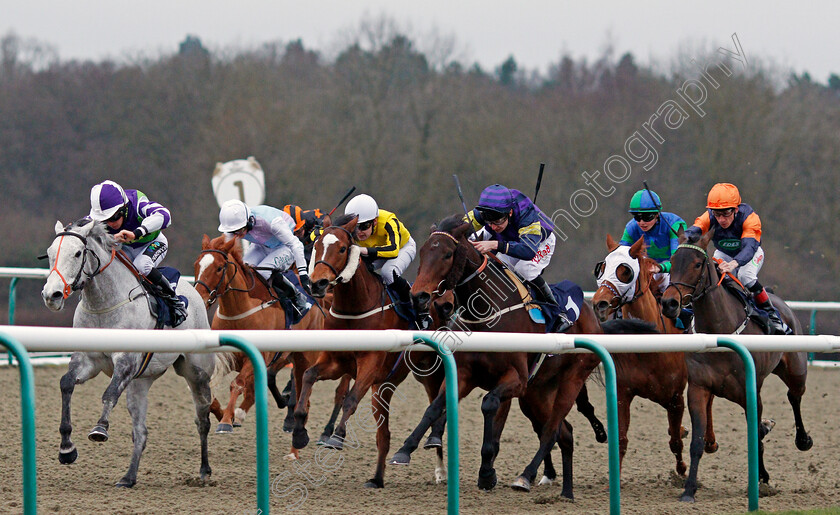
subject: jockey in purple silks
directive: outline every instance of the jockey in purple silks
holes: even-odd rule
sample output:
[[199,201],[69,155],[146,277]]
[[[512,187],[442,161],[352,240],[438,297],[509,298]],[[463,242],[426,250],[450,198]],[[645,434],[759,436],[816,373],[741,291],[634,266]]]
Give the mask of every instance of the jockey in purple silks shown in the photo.
[[90,218],[97,222],[104,222],[117,242],[123,244],[122,249],[132,260],[139,273],[145,276],[155,288],[157,293],[171,309],[172,317],[172,328],[179,325],[186,319],[186,305],[177,295],[169,282],[156,267],[162,262],[168,251],[168,241],[161,231],[171,225],[171,215],[169,210],[158,203],[150,201],[142,191],[130,189],[125,190],[114,181],[106,180],[92,188]]

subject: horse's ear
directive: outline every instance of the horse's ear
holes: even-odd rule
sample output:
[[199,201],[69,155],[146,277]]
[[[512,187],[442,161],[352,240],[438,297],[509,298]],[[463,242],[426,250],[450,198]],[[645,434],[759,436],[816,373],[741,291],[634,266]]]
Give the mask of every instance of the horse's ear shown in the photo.
[[354,216],[348,223],[346,223],[343,227],[347,230],[352,234],[354,231],[358,222],[358,216]]
[[328,213],[326,216],[325,214],[322,220],[321,224],[323,228],[329,227],[332,225],[332,221],[331,217]]
[[703,248],[707,248],[714,235],[714,228],[711,228],[707,233],[702,236],[698,242],[698,246]]
[[57,221],[55,226],[54,229],[56,234],[57,234],[63,231],[63,224],[59,221]]
[[221,250],[225,251],[226,252],[230,252],[234,245],[238,242],[239,238],[235,237],[227,239],[226,239],[221,246]]
[[208,235],[204,233],[202,240],[202,249],[208,249],[210,246],[210,239]]
[[430,234],[437,231],[437,225],[436,223],[432,223],[429,229],[429,234]]
[[606,243],[608,251],[611,252],[615,250],[619,245],[613,238],[609,232],[606,237]]
[[685,243],[688,239],[688,238],[683,227],[681,226],[680,226],[677,232],[678,242],[681,244]]
[[470,221],[464,223],[452,230],[451,234],[457,239],[459,239],[467,234],[472,229],[472,225]]
[[630,247],[629,253],[631,257],[637,259],[645,255],[644,242],[644,237],[640,236],[638,240]]

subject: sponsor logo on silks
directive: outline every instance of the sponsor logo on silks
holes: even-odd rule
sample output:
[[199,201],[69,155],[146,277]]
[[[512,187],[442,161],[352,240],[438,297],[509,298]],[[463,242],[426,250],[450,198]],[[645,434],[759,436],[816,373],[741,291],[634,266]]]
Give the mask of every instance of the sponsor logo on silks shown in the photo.
[[761,263],[763,261],[764,257],[764,255],[762,254],[760,255],[756,254],[753,259],[753,263],[757,265]]
[[290,264],[292,260],[289,256],[277,256],[274,258],[275,268],[287,268],[287,266],[285,266]]
[[532,262],[539,263],[543,257],[547,256],[551,250],[549,245],[547,243],[544,248],[545,249],[539,249],[537,250],[534,258],[532,258]]
[[152,252],[158,251],[163,244],[163,243],[159,241],[153,241],[147,248],[148,250]]
[[723,239],[718,241],[718,245],[720,248],[731,249],[738,249],[741,245],[741,239]]

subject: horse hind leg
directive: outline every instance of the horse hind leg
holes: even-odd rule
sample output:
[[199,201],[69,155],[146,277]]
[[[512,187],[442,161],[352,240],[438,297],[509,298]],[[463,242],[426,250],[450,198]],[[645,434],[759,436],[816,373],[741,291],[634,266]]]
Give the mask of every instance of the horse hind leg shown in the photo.
[[697,478],[700,460],[708,443],[704,440],[708,426],[707,415],[710,409],[712,395],[709,390],[689,383],[688,390],[688,405],[692,425],[690,449],[690,465],[688,475],[680,501],[685,502],[695,502],[695,496],[697,489]]
[[324,428],[322,433],[318,441],[318,445],[324,445],[329,439],[335,431],[335,424],[343,404],[343,402],[349,389],[351,379],[349,375],[344,375],[336,388],[334,398],[334,405],[333,410],[327,423]]
[[683,460],[683,447],[682,436],[683,427],[681,423],[685,407],[683,394],[680,392],[672,398],[670,402],[664,406],[666,410],[669,424],[669,436],[670,434],[669,446],[676,459],[676,473],[680,476],[685,477],[687,469],[686,463]]
[[154,379],[145,378],[132,381],[126,388],[126,404],[132,419],[133,428],[132,432],[133,450],[128,471],[116,484],[116,486],[130,488],[136,484],[137,474],[141,457],[146,446],[147,436],[146,417],[148,406],[148,391]]
[[71,438],[72,429],[71,414],[71,399],[76,384],[81,384],[98,374],[100,370],[84,353],[74,353],[67,371],[60,380],[60,386],[62,402],[61,417],[59,429],[61,440],[59,452],[59,463],[64,464],[73,464],[78,457],[78,452]]
[[788,388],[787,397],[793,411],[796,430],[795,443],[797,448],[801,451],[807,451],[812,447],[813,441],[806,430],[801,413],[801,401],[806,389],[807,367],[807,358],[805,353],[785,353],[773,373],[779,376]]
[[[202,370],[200,366],[190,367],[185,363],[176,360],[175,367],[176,372],[183,376],[190,387],[191,392],[196,412],[196,417],[195,421],[200,440],[201,463],[200,468],[200,476],[203,481],[212,474],[208,456],[208,437],[210,430],[210,420],[209,416],[211,403],[212,393],[210,386],[210,377],[206,371]],[[192,356],[199,358],[200,354]]]
[[240,394],[244,392],[248,387],[248,379],[250,379],[250,384],[253,385],[253,369],[249,362],[244,365],[242,369],[236,377],[230,384],[230,395],[228,403],[223,411],[223,415],[216,429],[216,434],[227,434],[233,432],[236,404]]
[[597,443],[603,443],[607,441],[607,434],[603,424],[596,416],[594,407],[589,400],[586,384],[584,383],[575,401],[577,409],[589,422],[594,432]]

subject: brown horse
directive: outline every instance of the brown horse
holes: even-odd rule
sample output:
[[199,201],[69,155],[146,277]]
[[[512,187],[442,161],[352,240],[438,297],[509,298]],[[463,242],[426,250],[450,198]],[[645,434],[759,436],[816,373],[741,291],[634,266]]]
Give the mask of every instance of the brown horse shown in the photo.
[[[683,395],[688,375],[684,353],[664,352],[660,353],[616,353],[613,357],[616,368],[620,459],[622,463],[627,450],[628,440],[627,433],[630,422],[630,407],[635,395],[654,401],[667,410],[670,440],[669,446],[676,459],[676,472],[684,477],[687,469],[682,457],[683,447],[682,437],[688,432],[681,424],[685,404]],[[595,268],[599,287],[591,300],[596,313],[603,323],[609,316],[620,308],[624,319],[639,319],[654,323],[659,332],[671,334],[681,333],[672,319],[662,316],[659,304],[650,287],[659,287],[648,267],[655,261],[647,257],[643,237],[639,238],[631,247],[621,246],[608,234],[606,240],[609,256]]]
[[[691,240],[680,231],[680,246],[671,258],[671,283],[662,298],[663,313],[672,318],[677,315],[681,306],[692,305],[695,315],[695,324],[698,332],[726,334],[764,334],[762,328],[746,315],[740,300],[719,285],[719,273],[707,250],[714,231],[709,231],[704,236]],[[693,353],[686,356],[688,371],[688,404],[692,425],[690,452],[691,460],[688,478],[680,500],[693,503],[697,487],[697,472],[704,448],[703,434],[706,430],[708,407],[714,396],[723,397],[746,409],[746,397],[744,365],[735,352]],[[805,430],[800,411],[801,398],[806,389],[807,357],[806,352],[751,352],[755,365],[758,400],[758,420],[761,421],[762,407],[760,392],[764,379],[771,373],[777,374],[788,387],[787,397],[793,409],[796,429],[795,443],[799,450],[808,450],[812,445],[812,440]],[[782,299],[771,294],[772,301],[787,324],[798,334],[802,334],[800,323]],[[759,480],[766,483],[770,480],[763,459],[763,438],[772,427],[771,423],[759,422]]]
[[[197,288],[207,307],[218,301],[219,305],[211,325],[211,329],[285,329],[285,312],[272,293],[270,288],[253,269],[242,261],[242,252],[239,240],[220,236],[212,240],[205,235],[202,241],[202,250],[194,265]],[[254,402],[254,375],[253,366],[243,353],[222,354],[225,369],[240,372],[230,386],[231,396],[228,405],[222,412],[217,433],[229,433],[236,424],[234,414],[241,410],[240,422]],[[277,389],[275,375],[290,362],[294,365],[296,387],[299,392],[303,373],[309,365],[317,359],[318,351],[302,353],[263,352],[268,369],[268,387],[280,408],[285,407],[286,402]],[[298,324],[292,325],[291,329],[323,329],[324,313],[316,306],[311,309]],[[344,377],[336,392],[336,406],[331,419],[324,431],[327,437],[331,434],[338,408],[348,387],[350,377]],[[239,409],[234,409],[240,393],[246,394]],[[215,398],[212,406],[215,414],[220,406]],[[298,456],[293,448],[291,456]]]
[[[358,221],[357,217],[342,216],[326,229],[315,243],[310,264],[310,275],[314,297],[323,295],[329,286],[333,284],[334,300],[325,323],[325,329],[345,330],[366,329],[409,329],[409,322],[399,316],[388,298],[382,280],[361,261],[359,248],[354,242],[353,232]],[[366,487],[380,488],[384,486],[385,459],[390,446],[389,406],[396,387],[408,376],[409,368],[400,354],[378,351],[359,352],[323,352],[304,375],[303,384],[295,412],[294,447],[305,448],[309,440],[305,426],[308,400],[315,382],[326,379],[334,379],[348,373],[355,378],[354,385],[345,397],[342,416],[333,436],[326,444],[330,448],[341,449],[346,436],[348,423],[368,389],[372,389],[373,420],[377,421],[376,438],[378,453],[375,477],[365,482]],[[436,479],[440,482],[445,476],[441,445],[442,423],[433,431],[429,446],[437,447]],[[443,380],[443,371],[437,371],[429,375],[415,374],[425,388],[429,397],[433,398]],[[423,355],[416,360],[420,370],[425,370],[425,360],[436,360],[434,353],[418,353]]]
[[[539,465],[545,461],[547,478],[551,480],[555,475],[549,452],[556,441],[563,452],[563,495],[571,499],[571,452],[573,447],[571,428],[565,418],[590,373],[601,362],[597,356],[589,353],[557,355],[544,360],[536,375],[528,379],[540,355],[521,352],[489,353],[455,352],[458,373],[458,398],[462,399],[477,387],[489,391],[482,399],[481,409],[484,416],[484,428],[477,487],[483,490],[491,490],[497,481],[493,464],[498,453],[501,433],[513,398],[519,398],[521,408],[540,438],[540,448],[534,458],[514,484],[514,488],[529,490]],[[466,239],[471,226],[464,222],[461,215],[454,215],[442,221],[420,250],[420,268],[412,292],[416,305],[421,308],[442,292],[452,290],[460,306],[454,323],[450,323],[450,328],[474,331],[545,333],[545,326],[532,321],[524,308],[528,303],[527,292],[519,288],[496,261],[490,261],[479,253]],[[445,385],[441,385],[438,395],[426,411],[421,422],[392,459],[392,463],[407,464],[426,429],[442,415],[445,405]],[[601,327],[591,307],[585,303],[578,318],[568,333],[602,333]]]

